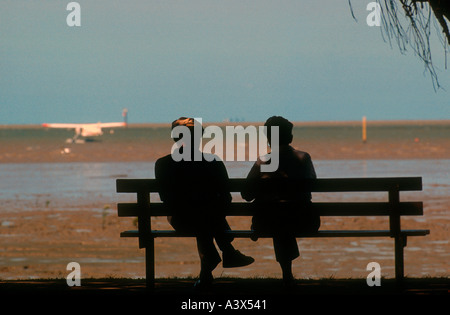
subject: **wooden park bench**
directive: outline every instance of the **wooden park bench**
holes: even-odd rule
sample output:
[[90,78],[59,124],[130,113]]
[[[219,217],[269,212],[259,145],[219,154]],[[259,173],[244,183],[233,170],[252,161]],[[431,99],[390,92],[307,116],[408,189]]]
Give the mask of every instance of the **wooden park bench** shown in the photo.
[[[313,202],[313,208],[322,216],[384,216],[389,217],[389,229],[383,230],[320,230],[315,233],[307,235],[296,235],[296,237],[306,238],[359,237],[394,237],[395,277],[398,282],[404,278],[404,250],[409,236],[425,236],[431,232],[427,230],[401,230],[401,217],[423,215],[423,203],[419,201],[411,202],[400,202],[400,191],[422,191],[422,177],[404,177],[400,178],[331,178],[300,181],[302,189],[315,193],[340,192],[388,192],[387,200],[383,202]],[[146,278],[146,283],[149,288],[154,287],[155,273],[154,239],[158,237],[194,237],[194,234],[179,233],[173,230],[152,230],[150,217],[167,216],[171,214],[162,202],[156,202],[150,203],[150,193],[158,193],[159,189],[158,182],[154,179],[116,179],[116,189],[118,193],[137,193],[137,203],[118,203],[118,217],[138,217],[138,230],[133,230],[121,232],[120,237],[135,237],[139,239],[139,248],[145,248]],[[233,202],[226,212],[227,216],[253,216],[254,207],[248,202]],[[240,192],[245,184],[245,179],[230,179],[230,192]],[[250,238],[254,233],[250,230],[234,230],[227,232],[238,238]],[[258,237],[272,237],[268,235],[258,235]]]

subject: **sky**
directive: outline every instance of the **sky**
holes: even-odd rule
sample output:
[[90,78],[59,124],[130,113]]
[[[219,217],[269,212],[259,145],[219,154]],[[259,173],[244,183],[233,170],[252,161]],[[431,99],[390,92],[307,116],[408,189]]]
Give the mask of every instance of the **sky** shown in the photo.
[[450,69],[445,69],[444,49],[432,30],[432,52],[440,83],[443,88],[436,91],[422,61],[410,49],[403,55],[396,46],[382,40],[380,27],[370,27],[366,22],[368,0],[352,0],[356,20],[352,18],[347,0],[219,0],[129,0],[79,0],[81,26],[69,26],[66,19],[71,12],[66,9],[69,0],[1,0],[0,5],[0,124],[79,123],[121,121],[122,108],[128,109],[130,123],[168,123],[181,116],[200,117],[205,123],[227,120],[263,121],[273,115],[281,115],[292,121],[337,121],[360,120],[364,115],[369,120],[387,120],[450,119]]

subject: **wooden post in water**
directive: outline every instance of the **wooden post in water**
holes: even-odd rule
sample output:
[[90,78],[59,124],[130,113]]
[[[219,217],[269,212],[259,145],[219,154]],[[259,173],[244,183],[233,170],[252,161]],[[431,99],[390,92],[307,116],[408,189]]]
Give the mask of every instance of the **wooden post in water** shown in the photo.
[[366,143],[367,137],[366,127],[367,125],[366,120],[366,116],[363,116],[362,121],[362,139],[363,143]]

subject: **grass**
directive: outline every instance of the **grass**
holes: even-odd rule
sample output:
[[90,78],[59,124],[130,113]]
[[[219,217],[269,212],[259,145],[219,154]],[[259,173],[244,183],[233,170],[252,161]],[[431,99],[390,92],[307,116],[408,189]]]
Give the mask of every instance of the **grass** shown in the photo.
[[429,295],[450,294],[450,278],[406,278],[401,285],[393,279],[381,279],[381,286],[368,286],[365,279],[337,279],[333,278],[313,279],[298,279],[294,288],[290,289],[285,289],[280,279],[270,278],[239,278],[227,277],[215,278],[212,288],[205,292],[197,292],[192,288],[197,278],[174,278],[156,279],[154,290],[148,290],[145,283],[145,279],[137,279],[121,278],[81,279],[81,287],[69,287],[65,278],[51,279],[7,280],[0,281],[0,294],[4,292],[30,293],[37,292],[46,292],[70,294],[75,292],[91,294],[100,293],[141,293],[157,295],[176,294],[181,295],[188,294],[225,295],[223,294],[244,295],[254,294],[263,295],[310,295],[332,294],[343,295],[378,295],[382,294],[409,295],[425,294]]
[[[65,279],[8,280],[0,281],[0,301],[7,303],[11,301],[23,301],[14,305],[23,312],[25,307],[36,313],[42,310],[48,313],[53,311],[58,314],[65,310],[81,310],[90,313],[108,314],[110,310],[116,313],[119,309],[129,312],[144,310],[149,313],[162,314],[186,313],[186,303],[194,307],[202,303],[215,303],[214,312],[234,313],[238,310],[248,312],[258,312],[280,314],[300,314],[307,310],[320,311],[320,313],[339,313],[341,309],[347,314],[359,314],[363,311],[371,310],[388,311],[396,310],[405,313],[432,308],[436,310],[445,309],[450,288],[450,278],[407,278],[402,285],[397,285],[394,279],[382,279],[380,287],[368,287],[364,279],[323,279],[297,280],[295,289],[284,290],[280,279],[266,278],[228,278],[224,277],[215,279],[213,287],[209,290],[199,292],[193,289],[196,278],[171,278],[157,279],[154,290],[146,288],[145,279],[110,278],[94,279],[81,279],[81,287],[68,287]],[[444,299],[433,299],[432,303],[420,297],[443,295]],[[250,304],[261,306],[257,309],[242,309]],[[212,310],[198,309],[194,311],[206,313]],[[443,303],[441,308],[439,301]]]

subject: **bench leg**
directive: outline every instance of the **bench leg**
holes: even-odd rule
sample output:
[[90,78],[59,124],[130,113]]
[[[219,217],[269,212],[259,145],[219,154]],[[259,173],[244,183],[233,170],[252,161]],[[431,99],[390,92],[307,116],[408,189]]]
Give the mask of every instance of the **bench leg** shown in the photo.
[[155,284],[155,271],[154,250],[154,238],[150,238],[147,242],[145,250],[145,254],[146,276],[146,285],[148,289],[153,289]]
[[406,240],[407,240],[406,236],[399,235],[401,236],[395,236],[395,275],[397,283],[401,283],[403,281],[404,277],[404,248],[406,245]]

